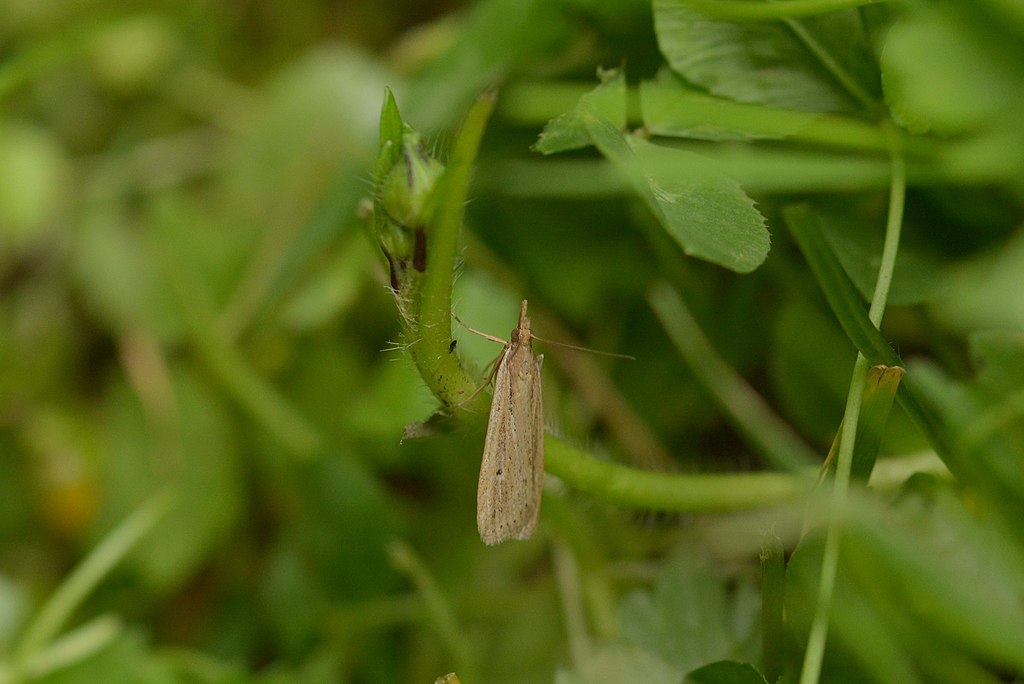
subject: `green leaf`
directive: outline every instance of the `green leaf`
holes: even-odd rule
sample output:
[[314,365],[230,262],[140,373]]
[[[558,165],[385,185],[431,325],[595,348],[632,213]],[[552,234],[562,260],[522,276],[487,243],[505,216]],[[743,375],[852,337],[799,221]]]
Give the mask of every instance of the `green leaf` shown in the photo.
[[945,295],[931,304],[937,317],[951,327],[964,331],[998,328],[1016,330],[1024,329],[1024,297],[1020,296],[1024,284],[1024,232],[1019,232],[996,246],[970,258],[951,265],[946,271],[935,276],[946,283]]
[[149,684],[174,684],[181,681],[169,666],[156,659],[151,652],[151,645],[140,630],[132,630],[124,633],[107,646],[79,661],[74,662],[65,667],[56,669],[45,676],[31,680],[43,684],[91,684],[97,682],[145,682]]
[[[284,658],[294,658],[303,653],[305,644],[310,643],[329,610],[329,602],[323,586],[322,576],[314,572],[316,568],[305,551],[296,541],[294,535],[280,537],[267,553],[254,602],[259,606],[246,617],[254,623],[265,623],[264,628],[271,632]],[[296,610],[295,606],[303,606],[303,610]]]
[[[701,92],[667,70],[663,70],[652,80],[640,82],[639,92],[644,128],[656,135],[705,140],[739,140],[786,139],[857,152],[888,152],[890,142],[878,125],[851,116],[827,115],[739,102]],[[774,155],[779,151],[761,148],[747,148],[748,153],[763,155],[770,152]],[[819,171],[823,161],[830,159],[818,153],[812,162]],[[765,160],[774,167],[778,166],[777,159]],[[766,179],[777,178],[778,170]],[[853,179],[846,174],[847,184]]]
[[1024,333],[1017,331],[991,330],[972,334],[968,339],[970,352],[974,365],[978,371],[977,378],[980,383],[1000,393],[1020,392],[1024,385]]
[[873,363],[884,363],[888,365],[899,365],[899,358],[889,345],[884,342],[868,318],[863,299],[843,269],[831,246],[827,242],[821,218],[806,205],[794,205],[786,208],[783,213],[788,226],[846,334],[860,351]]
[[923,506],[917,501],[903,501],[899,515],[893,515],[891,509],[870,511],[853,518],[846,547],[848,576],[856,582],[860,594],[873,602],[881,615],[907,635],[908,629],[919,632],[917,643],[926,640],[953,657],[977,659],[1016,670],[1024,666],[1024,614],[1020,609],[1024,564],[1019,545],[1011,542],[1010,530],[1019,525],[1019,516],[1003,525],[987,516],[980,519],[956,493],[939,489],[933,503]]
[[379,129],[379,150],[375,176],[376,182],[380,183],[388,172],[400,159],[402,135],[410,129],[403,121],[393,94],[390,88],[386,88],[384,102],[381,109]]
[[[895,618],[902,607],[898,600],[881,609],[851,589],[845,571],[838,575],[830,613],[830,648],[826,651],[821,681],[864,681],[865,671],[875,673],[882,682],[891,676],[893,681],[919,683],[920,679],[912,665],[907,662],[906,646],[896,638],[899,633]],[[785,600],[787,618],[798,641],[805,643],[817,601],[821,570],[823,539],[817,531],[813,531],[802,539],[792,554],[787,566]],[[840,555],[847,562],[851,561],[847,555]]]
[[456,34],[448,35],[441,55],[419,74],[404,94],[403,107],[407,120],[415,121],[420,128],[431,129],[448,124],[459,116],[480,92],[494,85],[508,75],[562,53],[578,28],[579,18],[560,4],[542,0],[484,0],[471,5],[464,14]]
[[713,20],[688,7],[684,0],[654,0],[655,28],[660,49],[671,67],[689,82],[715,95],[739,101],[812,112],[852,111],[858,102],[867,104],[865,81],[873,71],[863,29],[856,11],[835,12],[797,22],[736,24]]
[[851,476],[867,483],[877,458],[882,436],[901,381],[906,371],[900,366],[891,367],[878,365],[869,370],[866,387],[862,399],[862,407],[856,433],[852,463]]
[[769,194],[837,192],[848,192],[852,189],[870,189],[887,187],[892,167],[887,160],[873,155],[852,155],[848,153],[835,153],[818,150],[744,146],[718,146],[711,148],[701,146],[701,154],[713,162],[714,168],[734,179],[748,192]]
[[73,196],[74,189],[69,182],[71,174],[59,139],[48,131],[17,123],[6,118],[0,126],[0,250],[9,254],[32,248],[48,236],[58,232],[61,222],[58,215],[66,199]]
[[83,303],[91,314],[108,330],[117,331],[140,328],[157,334],[161,340],[176,340],[182,333],[180,316],[175,315],[171,293],[160,274],[151,244],[134,230],[124,208],[112,203],[99,203],[85,210],[71,253],[71,270],[80,287]]
[[1024,517],[1024,472],[1020,466],[1024,461],[1024,428],[1020,417],[1024,412],[1024,395],[1019,386],[1005,392],[997,385],[991,385],[990,375],[985,376],[986,385],[973,381],[954,381],[943,371],[924,361],[909,366],[908,377],[914,378],[924,402],[940,417],[956,449],[957,460],[949,468],[957,467],[959,479],[986,493],[992,509],[999,512],[1018,529],[1016,522]]
[[636,136],[625,136],[610,122],[589,110],[583,112],[582,119],[593,141],[601,151],[630,181],[663,226],[688,255],[703,259],[741,273],[751,272],[767,257],[770,241],[764,218],[737,183],[716,170],[710,162],[695,153],[656,146]]
[[835,435],[835,429],[843,414],[844,402],[855,357],[855,347],[847,340],[829,312],[812,300],[787,296],[777,314],[770,344],[772,351],[767,360],[772,392],[780,406],[782,414],[818,445],[828,445]]
[[342,241],[337,252],[324,257],[323,268],[313,273],[293,291],[282,305],[280,317],[284,328],[294,331],[305,331],[318,328],[340,317],[358,301],[365,274],[372,264],[372,244],[361,235],[350,235],[347,240]]
[[534,148],[545,155],[590,146],[593,141],[582,118],[583,111],[592,111],[606,119],[620,129],[626,126],[626,79],[621,68],[607,71],[602,70],[597,73],[602,82],[592,91],[583,95],[574,109],[559,116],[546,125]]
[[732,661],[720,661],[702,667],[689,673],[686,681],[695,684],[767,684],[766,679],[758,670],[749,664]]
[[[396,77],[359,51],[340,43],[328,49],[316,48],[294,61],[259,92],[260,106],[247,134],[233,146],[226,175],[230,214],[218,216],[205,203],[195,217],[176,219],[193,225],[199,219],[213,224],[206,230],[193,229],[188,241],[211,234],[228,236],[237,243],[217,261],[213,274],[226,270],[230,294],[218,316],[229,337],[239,337],[254,326],[267,325],[280,303],[306,274],[319,265],[319,259],[357,219],[357,207],[367,194],[366,177],[382,172],[374,166],[377,102],[386,82],[395,83]],[[233,230],[224,230],[224,221],[231,222]]]
[[298,532],[306,555],[316,562],[318,575],[323,579],[332,598],[350,600],[385,593],[394,589],[396,578],[380,540],[393,538],[400,534],[398,516],[390,498],[366,467],[343,453],[327,453],[323,458],[301,464],[297,472],[297,491],[302,493],[301,509],[303,516]]
[[[41,652],[47,647],[58,647],[55,637],[89,595],[128,554],[138,549],[139,541],[152,534],[155,527],[166,518],[173,496],[168,490],[164,490],[149,499],[118,524],[77,566],[43,605],[24,631],[14,651],[16,666],[27,665],[34,659],[45,657]],[[104,642],[103,634],[109,636],[118,631],[118,625],[99,626],[93,636]],[[95,643],[95,639],[85,637],[85,641]],[[76,639],[70,635],[64,638]]]
[[680,684],[682,677],[681,671],[672,666],[657,656],[637,646],[627,646],[615,643],[604,645],[590,653],[588,659],[578,664],[578,669],[571,672],[559,671],[554,679],[557,684],[605,684],[609,682],[642,682],[646,684]]
[[652,591],[635,590],[624,597],[620,607],[620,620],[625,640],[653,652],[685,673],[708,662],[740,655],[742,636],[736,633],[734,625],[756,623],[756,614],[736,615],[740,610],[730,602],[722,579],[715,574],[697,556],[679,552],[664,568]]
[[140,497],[174,483],[181,492],[154,533],[141,543],[132,560],[146,582],[155,590],[166,592],[191,575],[221,543],[238,518],[243,501],[243,479],[237,444],[225,406],[194,375],[179,368],[174,368],[169,423],[160,431],[151,431],[136,397],[121,385],[116,385],[109,395],[106,416],[108,459],[103,466],[108,506],[100,522],[119,519],[135,507]]
[[1019,99],[1020,64],[1008,68],[997,61],[985,41],[989,39],[973,33],[953,14],[933,10],[912,13],[890,28],[881,57],[885,99],[895,120],[911,131],[921,133],[929,131],[950,134],[979,127]]

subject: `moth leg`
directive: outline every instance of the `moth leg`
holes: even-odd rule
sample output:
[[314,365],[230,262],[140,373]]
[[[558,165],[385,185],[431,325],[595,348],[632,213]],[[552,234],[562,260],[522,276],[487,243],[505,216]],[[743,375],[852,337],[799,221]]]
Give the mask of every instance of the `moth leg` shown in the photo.
[[486,387],[492,383],[496,374],[501,361],[507,352],[507,347],[490,365],[491,367],[486,380],[465,399],[456,404],[450,408],[457,409],[465,405],[473,399]]

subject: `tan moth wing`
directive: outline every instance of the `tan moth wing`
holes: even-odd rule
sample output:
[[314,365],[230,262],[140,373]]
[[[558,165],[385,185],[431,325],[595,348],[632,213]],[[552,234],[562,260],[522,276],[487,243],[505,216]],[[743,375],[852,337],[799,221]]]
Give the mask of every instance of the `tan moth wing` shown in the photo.
[[525,300],[521,308],[519,324],[502,352],[496,367],[493,396],[477,492],[477,522],[481,540],[490,545],[514,538],[527,539],[533,534],[538,520],[544,474],[544,431],[541,377],[540,373],[543,357],[534,354]]

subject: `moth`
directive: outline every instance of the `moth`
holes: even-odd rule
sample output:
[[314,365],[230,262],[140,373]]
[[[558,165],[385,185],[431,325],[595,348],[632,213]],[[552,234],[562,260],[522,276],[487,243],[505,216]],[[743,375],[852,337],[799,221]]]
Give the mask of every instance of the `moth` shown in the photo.
[[[541,379],[543,356],[535,354],[532,345],[533,339],[541,339],[533,335],[527,313],[527,300],[522,300],[518,323],[507,342],[464,325],[468,330],[504,345],[492,372],[494,387],[477,490],[477,525],[481,540],[490,545],[513,539],[526,540],[534,533],[538,521],[544,477],[544,418]],[[540,340],[546,343],[618,358],[634,359],[630,356],[597,351],[549,340]]]
[[541,380],[542,355],[536,355],[532,347],[533,338],[527,313],[527,301],[523,299],[518,321],[496,362],[494,373],[494,389],[477,489],[477,525],[481,540],[490,546],[511,539],[528,539],[537,528],[544,475],[544,419]]

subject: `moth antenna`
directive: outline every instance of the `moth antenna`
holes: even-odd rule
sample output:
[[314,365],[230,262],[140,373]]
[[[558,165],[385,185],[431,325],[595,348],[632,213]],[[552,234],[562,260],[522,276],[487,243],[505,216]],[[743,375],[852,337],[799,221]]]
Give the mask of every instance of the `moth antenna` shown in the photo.
[[467,325],[453,312],[452,316],[462,327],[471,332],[487,339],[504,345],[508,342],[505,340],[477,330]]
[[533,338],[541,342],[574,350],[587,352],[603,356],[628,360],[636,360],[636,358],[630,355],[616,353],[598,350],[556,341],[546,339],[530,334]]

